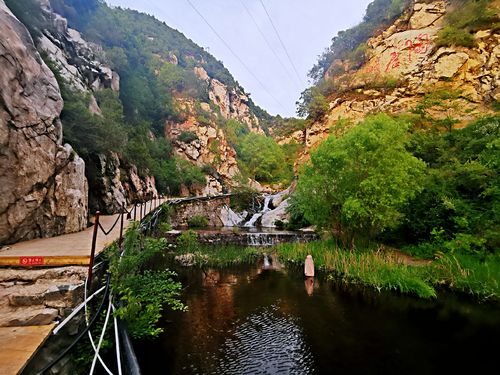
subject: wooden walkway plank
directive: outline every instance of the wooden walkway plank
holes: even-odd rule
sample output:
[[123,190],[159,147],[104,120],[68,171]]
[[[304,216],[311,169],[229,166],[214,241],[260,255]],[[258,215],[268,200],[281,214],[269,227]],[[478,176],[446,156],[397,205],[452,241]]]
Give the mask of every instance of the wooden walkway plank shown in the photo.
[[9,327],[0,327],[0,374],[5,375],[15,375],[21,372],[32,357],[44,343],[51,333],[55,324],[43,326]]
[[[0,266],[7,267],[61,266],[68,265],[89,265],[93,226],[79,232],[48,238],[40,238],[32,240],[20,242],[12,245],[8,245],[6,250],[0,251]],[[119,222],[107,237],[100,230],[98,234],[96,246],[96,254],[101,252],[112,243],[119,238],[120,230]],[[112,227],[119,214],[113,215],[100,215],[100,222],[106,231]],[[125,230],[132,221],[124,218],[124,228]],[[150,208],[147,203],[147,209],[149,214]],[[161,203],[166,201],[164,198]]]

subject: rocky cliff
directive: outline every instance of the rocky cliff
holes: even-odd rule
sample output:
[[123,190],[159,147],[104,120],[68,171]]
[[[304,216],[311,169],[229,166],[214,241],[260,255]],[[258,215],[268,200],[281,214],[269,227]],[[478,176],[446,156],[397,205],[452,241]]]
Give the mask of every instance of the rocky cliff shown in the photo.
[[34,45],[30,35],[26,29],[7,8],[3,0],[0,0],[0,73],[0,244],[10,243],[42,236],[50,236],[77,231],[85,228],[87,221],[87,181],[85,177],[85,163],[72,149],[70,145],[62,145],[62,129],[59,117],[63,104],[55,77],[42,60]]
[[[120,78],[117,72],[113,71],[105,62],[105,53],[100,45],[86,41],[79,31],[68,27],[68,20],[54,11],[51,6],[49,0],[37,0],[40,5],[40,9],[48,24],[36,41],[37,49],[46,54],[46,57],[52,61],[62,77],[72,88],[90,95],[89,111],[98,117],[102,113],[93,94],[101,89],[111,89],[118,93],[120,89]],[[89,196],[89,206],[91,213],[99,210],[104,213],[114,213],[119,211],[122,205],[158,196],[154,176],[139,177],[136,166],[124,162],[116,153],[111,152],[107,154],[94,155],[87,165],[87,174],[90,183]]]
[[367,115],[381,111],[396,114],[412,111],[423,110],[435,119],[453,118],[456,126],[491,112],[490,104],[493,100],[500,101],[500,35],[496,30],[484,29],[474,33],[475,47],[438,47],[435,42],[439,31],[443,28],[445,14],[450,11],[450,2],[442,0],[418,0],[412,2],[409,9],[392,25],[367,41],[366,62],[356,71],[342,71],[345,65],[343,61],[335,60],[323,79],[335,87],[332,94],[328,97],[329,108],[324,118],[311,124],[305,131],[297,131],[289,137],[281,139],[282,144],[288,142],[292,139],[305,144],[305,150],[300,159],[301,163],[307,160],[310,149],[315,147],[332,132],[346,131],[346,127],[353,126]]
[[[185,98],[178,98],[177,101],[182,111],[185,115],[185,120],[181,122],[167,121],[165,125],[165,136],[173,141],[177,155],[205,169],[206,175],[206,185],[190,193],[197,195],[214,195],[226,192],[240,183],[234,178],[240,174],[237,160],[237,153],[227,140],[224,130],[219,126],[220,120],[234,119],[246,125],[249,131],[260,134],[265,134],[260,126],[259,119],[252,111],[249,105],[249,98],[240,87],[230,88],[215,78],[211,78],[202,67],[195,67],[194,72],[199,79],[207,84],[209,102],[196,103],[195,101]],[[182,134],[191,133],[190,139],[183,139]],[[250,181],[253,186],[259,188],[258,182]],[[184,195],[190,194],[186,190]]]

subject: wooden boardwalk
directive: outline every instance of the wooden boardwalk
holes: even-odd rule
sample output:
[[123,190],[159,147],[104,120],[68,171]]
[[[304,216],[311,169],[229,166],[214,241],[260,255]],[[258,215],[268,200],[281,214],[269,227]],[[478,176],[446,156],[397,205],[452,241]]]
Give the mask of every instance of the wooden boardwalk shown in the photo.
[[[89,227],[83,231],[50,238],[42,238],[18,243],[7,247],[0,251],[0,267],[32,267],[36,266],[51,267],[57,267],[75,265],[89,265],[90,254],[93,231],[93,227]],[[50,335],[55,325],[34,326],[0,327],[0,375],[15,375],[20,373],[29,361]],[[120,232],[120,223],[118,222],[114,229],[106,236],[99,229],[96,245],[96,254],[103,251],[108,245],[119,238]],[[100,222],[105,230],[109,230],[120,214],[100,216]],[[124,217],[124,231],[132,221]],[[146,212],[151,212],[151,206],[148,202]],[[163,199],[159,203],[163,203],[167,200]]]
[[12,375],[19,374],[36,352],[44,343],[51,333],[55,325],[38,326],[16,327],[0,327],[0,374],[5,375]]
[[[81,265],[89,265],[93,227],[89,227],[83,231],[49,238],[43,238],[26,241],[7,246],[4,250],[0,251],[0,267],[4,266],[13,267],[46,266],[54,267],[58,266]],[[119,222],[111,232],[106,237],[100,230],[97,236],[96,255],[103,250],[114,241],[119,238],[120,228]],[[104,229],[109,230],[120,214],[114,215],[100,215],[100,222]],[[126,229],[131,221],[124,218],[124,229]],[[150,210],[150,204],[147,204],[147,214]],[[166,201],[164,198],[161,203]]]

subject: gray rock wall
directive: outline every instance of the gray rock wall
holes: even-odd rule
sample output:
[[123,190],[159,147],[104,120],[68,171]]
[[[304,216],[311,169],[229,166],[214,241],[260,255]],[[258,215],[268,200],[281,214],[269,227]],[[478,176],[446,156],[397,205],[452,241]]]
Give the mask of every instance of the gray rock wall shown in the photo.
[[62,146],[62,129],[59,117],[63,104],[55,77],[40,57],[27,30],[15,17],[6,6],[3,0],[0,0],[0,193],[0,245],[43,236],[49,236],[78,231],[87,225],[87,183],[84,172],[85,165],[82,159],[68,145]]

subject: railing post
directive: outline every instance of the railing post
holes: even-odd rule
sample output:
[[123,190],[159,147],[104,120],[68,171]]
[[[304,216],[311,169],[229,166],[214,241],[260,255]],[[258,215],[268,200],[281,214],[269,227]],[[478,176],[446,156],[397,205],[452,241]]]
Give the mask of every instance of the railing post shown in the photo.
[[134,203],[134,213],[133,220],[136,221],[137,205],[137,203]]
[[120,234],[118,244],[120,251],[122,247],[123,237],[124,218],[125,207],[125,204],[123,201],[122,206],[120,222]]
[[92,285],[93,269],[94,261],[95,257],[96,243],[97,236],[99,224],[99,219],[100,213],[98,210],[95,215],[95,219],[93,233],[91,249],[91,250],[88,273],[88,278],[87,276],[88,282],[87,286],[90,291],[91,283]]
[[143,202],[141,200],[140,206],[140,210],[139,221],[143,220],[142,219],[143,206]]

